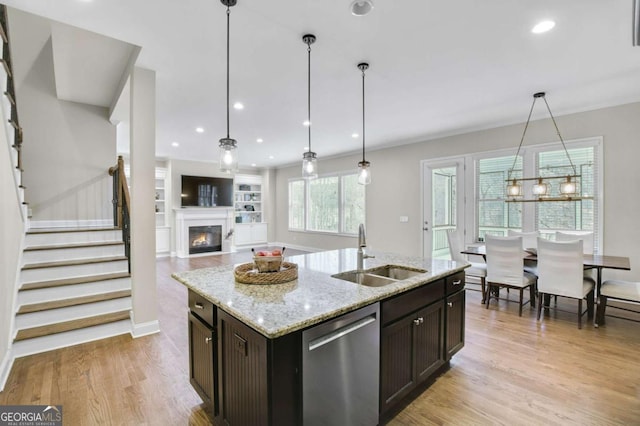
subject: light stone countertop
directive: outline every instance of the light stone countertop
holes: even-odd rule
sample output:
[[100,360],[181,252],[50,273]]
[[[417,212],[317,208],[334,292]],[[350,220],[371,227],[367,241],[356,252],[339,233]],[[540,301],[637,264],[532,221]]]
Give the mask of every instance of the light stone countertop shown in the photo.
[[364,270],[386,265],[395,265],[427,270],[426,273],[380,287],[370,287],[331,277],[335,273],[356,270],[357,250],[352,248],[285,257],[285,261],[296,263],[298,267],[298,279],[284,284],[268,285],[243,284],[235,282],[232,265],[200,269],[172,274],[173,278],[268,338],[276,338],[307,327],[436,280],[465,269],[470,264],[438,259],[425,259],[378,252],[366,252],[376,256],[364,260]]

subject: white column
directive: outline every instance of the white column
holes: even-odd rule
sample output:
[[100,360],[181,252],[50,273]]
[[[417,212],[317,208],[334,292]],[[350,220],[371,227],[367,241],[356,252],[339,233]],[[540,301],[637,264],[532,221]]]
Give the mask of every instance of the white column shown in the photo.
[[132,336],[137,337],[160,332],[157,311],[155,232],[155,130],[156,125],[155,110],[155,71],[135,67],[131,76],[130,122],[131,210],[131,260],[132,288]]

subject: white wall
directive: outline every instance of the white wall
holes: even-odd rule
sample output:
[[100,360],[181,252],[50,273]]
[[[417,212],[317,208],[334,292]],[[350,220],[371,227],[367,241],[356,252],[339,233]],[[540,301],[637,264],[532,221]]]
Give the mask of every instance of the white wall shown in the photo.
[[23,159],[25,172],[24,183],[27,188],[27,196],[34,220],[112,220],[111,184],[107,169],[116,163],[116,129],[108,120],[108,109],[71,102],[57,100],[55,90],[50,21],[10,8],[12,51],[20,123],[24,130]]
[[[420,160],[517,147],[525,124],[519,124],[370,152],[366,156],[372,164],[372,184],[367,187],[367,241],[373,249],[422,256],[422,246]],[[630,257],[632,270],[628,272],[606,271],[604,276],[640,280],[640,228],[636,219],[640,210],[640,198],[638,191],[640,184],[640,102],[627,105],[556,117],[563,138],[567,140],[603,136],[604,168],[604,254]],[[288,201],[287,186],[289,177],[300,177],[299,164],[291,167],[277,170],[276,185],[276,241],[293,245],[331,249],[341,247],[355,247],[356,239],[352,238],[288,231],[287,220]],[[525,139],[525,146],[558,141],[551,120],[545,119],[531,123]],[[320,174],[332,171],[355,170],[359,158],[357,155],[324,161],[319,151]],[[409,216],[409,223],[399,223],[399,215]]]

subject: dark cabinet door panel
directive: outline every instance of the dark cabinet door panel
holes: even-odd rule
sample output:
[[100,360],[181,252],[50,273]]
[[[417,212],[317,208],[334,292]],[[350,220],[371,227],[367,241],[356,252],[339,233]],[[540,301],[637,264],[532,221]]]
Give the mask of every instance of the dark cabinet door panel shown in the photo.
[[444,364],[443,350],[444,338],[444,315],[442,301],[431,305],[417,312],[419,324],[415,326],[415,363],[417,382],[420,382],[426,379],[436,370]]
[[221,333],[222,351],[221,367],[222,393],[222,415],[225,422],[230,425],[246,425],[259,426],[268,424],[267,360],[267,347],[265,338],[237,320],[223,312],[219,312],[219,329]]
[[465,330],[465,292],[464,290],[450,296],[446,300],[447,331],[446,354],[446,360],[448,360],[464,346]]
[[413,368],[413,318],[405,318],[383,328],[381,338],[381,390],[380,394],[381,402],[381,411],[384,411],[409,392],[414,383]]
[[216,354],[216,342],[213,328],[209,327],[197,317],[190,313],[189,316],[189,352],[190,382],[194,388],[206,404],[214,408],[214,413],[218,413],[217,382],[217,374],[214,355]]

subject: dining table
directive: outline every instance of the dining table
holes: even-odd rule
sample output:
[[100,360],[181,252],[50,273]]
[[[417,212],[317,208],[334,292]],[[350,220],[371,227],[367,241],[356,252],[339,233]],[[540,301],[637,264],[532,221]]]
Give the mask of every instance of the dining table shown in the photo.
[[[600,289],[602,284],[602,270],[605,269],[626,270],[630,270],[630,261],[629,257],[621,256],[614,256],[594,254],[584,254],[583,259],[583,264],[586,269],[596,269],[596,296],[600,293]],[[473,245],[460,252],[463,253],[461,254],[482,256],[486,262],[486,245]],[[537,255],[535,250],[523,250],[523,259],[528,260],[537,261]]]

